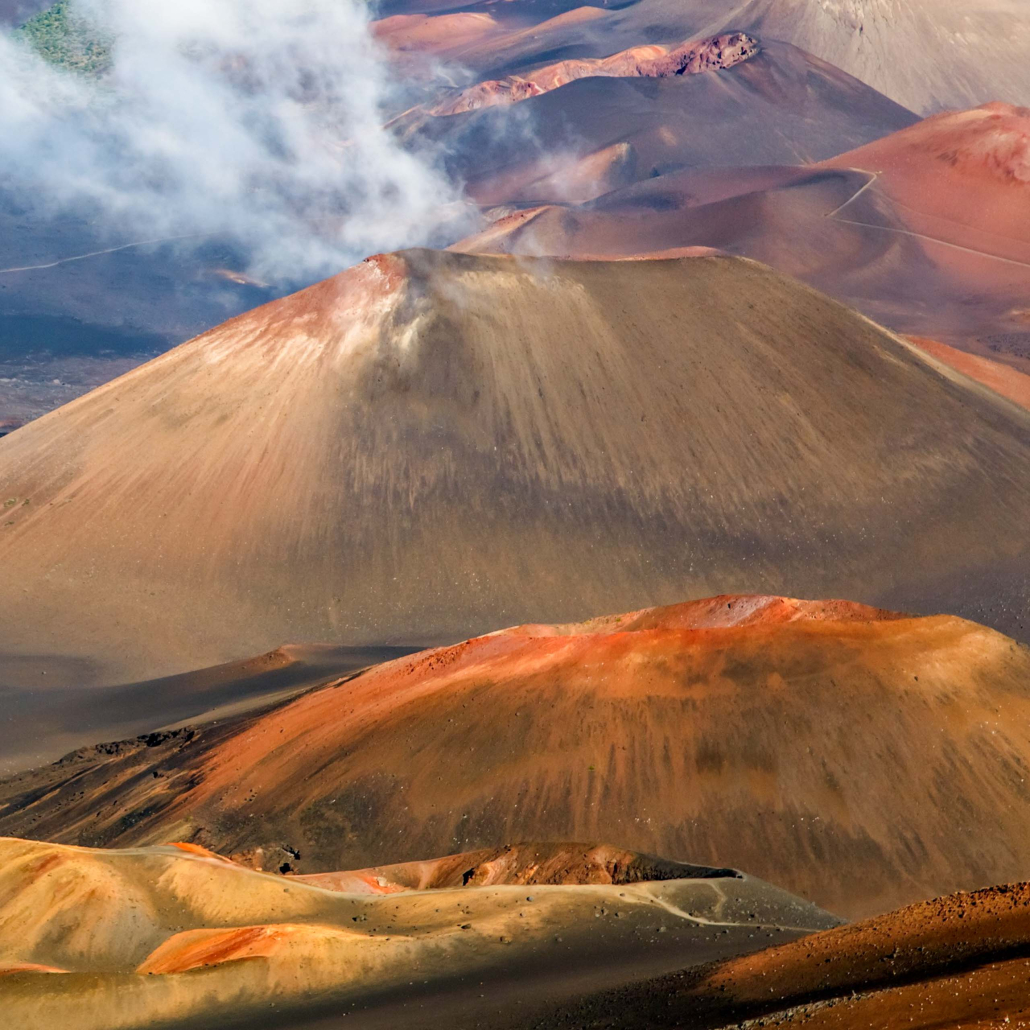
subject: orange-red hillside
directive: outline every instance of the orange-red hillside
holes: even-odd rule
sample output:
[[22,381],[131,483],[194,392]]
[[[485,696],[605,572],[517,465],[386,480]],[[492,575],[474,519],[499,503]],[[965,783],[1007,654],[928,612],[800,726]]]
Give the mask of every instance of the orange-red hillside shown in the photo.
[[993,359],[966,352],[934,340],[913,337],[912,342],[929,354],[1024,408],[1030,409],[1030,375]]
[[908,230],[916,234],[933,260],[965,286],[976,285],[984,289],[1030,286],[1030,109],[994,103],[971,110],[941,114],[827,162],[828,167],[863,169],[871,176],[870,186],[891,200],[902,211]]
[[513,840],[623,840],[634,850],[750,870],[843,915],[863,914],[948,890],[1016,878],[1026,870],[1030,816],[1024,803],[1023,765],[1030,760],[1030,650],[991,630],[951,617],[909,618],[849,604],[731,596],[567,626],[522,627],[390,662],[235,724],[222,723],[149,748],[99,749],[3,784],[0,832],[92,844],[193,841],[260,868],[312,873],[374,866]]

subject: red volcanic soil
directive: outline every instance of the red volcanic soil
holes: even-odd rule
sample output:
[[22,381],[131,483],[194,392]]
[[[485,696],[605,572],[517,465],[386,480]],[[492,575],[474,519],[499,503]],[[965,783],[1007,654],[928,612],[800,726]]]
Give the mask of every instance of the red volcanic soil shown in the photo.
[[1030,375],[989,358],[965,352],[943,343],[925,338],[910,337],[914,344],[934,357],[984,385],[1022,407],[1030,409]]
[[497,105],[514,103],[551,91],[575,80],[591,77],[633,77],[658,78],[728,69],[750,59],[760,51],[757,42],[744,34],[733,33],[681,45],[673,49],[658,45],[637,46],[602,59],[569,60],[546,66],[530,74],[485,82],[461,91],[456,97],[429,108],[429,113],[438,116],[451,115]]
[[278,924],[229,928],[205,928],[179,933],[160,946],[137,968],[136,972],[145,975],[181,973],[221,963],[250,959],[268,957],[277,953],[295,937],[303,939],[310,935],[312,928],[303,924]]
[[593,1027],[670,1027],[711,1028],[742,1024],[758,1018],[758,1026],[802,1026],[824,1030],[855,1030],[860,1027],[979,1028],[1028,1025],[1030,1017],[1027,977],[1030,972],[1030,883],[1016,883],[938,898],[858,923],[827,930],[781,946],[717,963],[700,972],[685,972],[600,996],[572,1013],[566,1011],[543,1022],[546,1028],[574,1017]]
[[824,163],[824,167],[861,169],[872,176],[870,187],[891,200],[902,213],[908,230],[918,236],[930,257],[968,290],[972,285],[989,291],[1016,287],[1030,291],[1030,109],[993,103],[971,110],[941,114]]
[[[387,886],[421,881],[426,869],[381,870],[383,860],[404,863],[425,854],[489,847],[492,840],[623,840],[636,851],[742,867],[843,915],[861,915],[948,890],[1014,878],[1025,866],[1030,829],[1022,772],[1030,757],[1030,650],[992,631],[951,617],[912,618],[844,602],[728,596],[564,626],[523,626],[401,659],[324,687],[267,712],[133,749],[105,748],[5,782],[0,789],[0,832],[86,844],[129,845],[173,839],[193,842],[255,867],[308,874],[355,868],[360,882],[383,875]],[[488,855],[459,861],[465,872],[500,860]],[[522,857],[501,859],[509,874]]]

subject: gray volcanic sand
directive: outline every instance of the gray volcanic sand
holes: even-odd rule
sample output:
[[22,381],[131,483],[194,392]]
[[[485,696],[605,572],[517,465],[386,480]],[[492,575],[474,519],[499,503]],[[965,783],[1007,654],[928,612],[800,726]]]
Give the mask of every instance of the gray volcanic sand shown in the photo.
[[264,656],[149,681],[108,686],[94,686],[95,671],[90,661],[40,656],[0,655],[0,774],[49,762],[80,746],[156,731],[179,724],[235,715],[378,662],[411,652],[407,647],[360,648],[307,646],[281,648]]

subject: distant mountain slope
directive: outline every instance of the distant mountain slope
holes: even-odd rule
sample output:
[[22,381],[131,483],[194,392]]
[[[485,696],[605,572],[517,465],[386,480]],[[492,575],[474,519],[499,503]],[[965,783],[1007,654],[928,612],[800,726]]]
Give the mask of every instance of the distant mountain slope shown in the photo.
[[[533,3],[523,0],[509,4],[475,3],[461,7],[468,15],[495,18],[493,32],[456,50],[453,55],[466,66],[493,77],[516,73],[557,60],[598,58],[627,47],[653,43],[672,44],[689,37],[744,31],[757,35],[762,43],[780,41],[792,44],[841,69],[908,108],[926,115],[945,108],[964,108],[996,100],[1030,106],[1030,14],[1023,0],[689,0],[644,0],[612,7],[600,2],[573,13],[574,2]],[[433,13],[421,0],[404,0],[390,5],[389,13]],[[427,26],[421,29],[423,36],[433,35]]]
[[[712,20],[694,32],[748,31],[762,38],[787,41],[838,67],[909,108],[927,115],[943,108],[972,106],[995,100],[1030,105],[1030,12],[1021,0],[769,0],[725,0],[717,12],[706,6]],[[678,32],[681,24],[696,25],[690,7],[674,0],[641,0],[611,15],[609,28],[616,32],[639,33],[646,31],[656,40]]]
[[827,159],[916,123],[918,117],[854,78],[788,44],[764,41],[759,53],[727,70],[656,79],[633,76],[580,79],[515,104],[438,117],[414,110],[396,124],[404,137],[446,148],[451,173],[468,183],[469,195],[482,204],[504,204],[525,198],[525,186],[547,175],[560,185],[551,194],[559,200],[562,172],[584,156],[620,143],[632,147],[638,179],[675,169],[800,163]]
[[522,205],[453,249],[594,258],[639,256],[692,247],[709,247],[760,260],[828,292],[893,329],[938,340],[1030,373],[1030,110],[991,103],[973,110],[936,115],[817,165],[752,168],[688,169],[629,183],[631,155],[611,150],[595,154],[564,175],[537,180],[521,187]]
[[787,40],[827,60],[908,107],[924,113],[951,107],[966,107],[994,100],[1030,105],[1030,12],[1021,0],[820,0],[754,0],[732,14],[730,20],[768,36]]

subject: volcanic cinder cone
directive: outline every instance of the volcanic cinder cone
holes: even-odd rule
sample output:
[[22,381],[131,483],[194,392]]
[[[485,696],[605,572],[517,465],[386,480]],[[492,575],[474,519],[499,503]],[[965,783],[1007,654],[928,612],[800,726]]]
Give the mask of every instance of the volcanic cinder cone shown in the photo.
[[[85,750],[51,766],[0,782],[0,833],[107,847],[190,840],[259,868],[308,874],[375,866],[520,840],[614,840],[643,852],[751,871],[843,916],[864,915],[938,894],[1026,876],[1030,835],[1025,776],[1030,760],[1030,649],[988,628],[951,617],[909,618],[847,602],[725,596],[562,626],[525,626],[393,661],[318,689],[261,715],[210,725],[149,745],[147,739]],[[379,870],[389,884],[398,871]]]
[[439,643],[514,622],[566,620],[732,590],[849,597],[904,609],[913,606],[975,615],[1018,634],[1024,622],[1030,551],[1024,520],[1030,505],[1030,417],[824,296],[749,261],[716,257],[648,262],[564,263],[419,251],[373,259],[317,286],[237,318],[0,440],[1,654],[78,656],[78,681],[145,678],[261,653],[288,641]]
[[[1008,291],[1025,299],[1030,293],[1030,110],[993,102],[975,109],[938,115],[825,163],[838,169],[862,169],[870,178],[869,189],[889,199],[903,216],[905,226],[958,289],[969,291]],[[845,210],[844,216],[863,221],[863,217]]]

